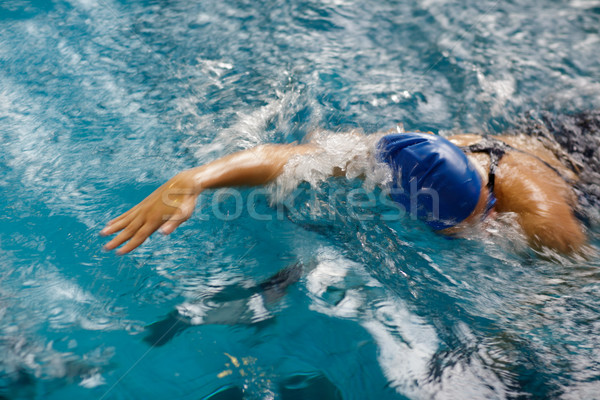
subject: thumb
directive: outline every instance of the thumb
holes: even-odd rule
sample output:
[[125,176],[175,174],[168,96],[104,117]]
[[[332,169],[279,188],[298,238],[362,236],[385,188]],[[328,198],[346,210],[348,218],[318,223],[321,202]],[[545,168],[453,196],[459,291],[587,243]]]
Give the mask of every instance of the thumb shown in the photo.
[[166,222],[159,228],[159,232],[164,235],[168,235],[174,231],[177,227],[190,218],[193,213],[196,203],[195,198],[184,202],[180,206],[175,214]]

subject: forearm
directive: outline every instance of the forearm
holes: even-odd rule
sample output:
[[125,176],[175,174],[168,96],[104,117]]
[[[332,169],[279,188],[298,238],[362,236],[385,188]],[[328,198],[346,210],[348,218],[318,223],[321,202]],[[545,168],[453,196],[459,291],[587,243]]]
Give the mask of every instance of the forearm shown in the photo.
[[264,145],[232,154],[218,159],[205,165],[182,172],[193,181],[194,186],[198,193],[203,190],[223,187],[264,185],[272,181],[280,175],[286,163],[294,156],[318,151],[318,148],[312,145]]
[[269,183],[281,174],[286,163],[294,156],[319,151],[318,147],[310,145],[265,145],[229,155],[202,166],[181,172],[164,184],[136,206],[108,223],[101,233],[106,236],[121,231],[118,235],[105,245],[105,249],[112,250],[126,242],[119,250],[119,254],[127,253],[141,244],[155,231],[160,228],[164,234],[168,234],[191,216],[196,204],[196,198],[205,189],[233,186],[257,185]]

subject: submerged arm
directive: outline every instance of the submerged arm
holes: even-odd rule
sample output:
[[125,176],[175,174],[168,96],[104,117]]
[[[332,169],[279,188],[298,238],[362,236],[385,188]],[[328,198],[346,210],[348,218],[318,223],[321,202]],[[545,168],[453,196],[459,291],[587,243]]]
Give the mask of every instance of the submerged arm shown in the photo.
[[293,156],[317,152],[319,148],[312,145],[263,145],[254,148],[238,152],[221,158],[202,166],[181,172],[168,181],[133,208],[109,222],[101,232],[103,236],[122,231],[103,247],[107,250],[112,250],[127,242],[117,253],[121,254],[128,253],[140,245],[159,228],[162,234],[169,234],[192,215],[198,195],[204,190],[232,186],[251,186],[267,184],[280,175],[285,165]]

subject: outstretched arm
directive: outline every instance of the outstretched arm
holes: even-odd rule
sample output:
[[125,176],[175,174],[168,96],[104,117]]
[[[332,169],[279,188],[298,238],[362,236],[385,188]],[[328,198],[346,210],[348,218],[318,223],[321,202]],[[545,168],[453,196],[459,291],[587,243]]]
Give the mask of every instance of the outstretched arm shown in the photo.
[[128,242],[116,252],[122,254],[128,253],[140,245],[159,228],[162,234],[169,234],[192,215],[198,195],[204,190],[232,186],[252,186],[265,184],[270,182],[280,175],[286,163],[294,156],[319,151],[318,147],[311,145],[271,145],[260,146],[226,156],[202,166],[181,172],[161,186],[140,203],[118,217],[109,222],[101,232],[103,236],[122,231],[103,247],[107,250],[112,250],[126,242]]

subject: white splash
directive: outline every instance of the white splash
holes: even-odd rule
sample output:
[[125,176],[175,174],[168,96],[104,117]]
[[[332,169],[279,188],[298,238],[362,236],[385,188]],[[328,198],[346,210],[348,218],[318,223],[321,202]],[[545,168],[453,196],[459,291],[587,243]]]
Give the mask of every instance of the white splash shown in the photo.
[[272,187],[275,201],[281,201],[288,195],[302,182],[308,182],[311,186],[315,187],[332,176],[333,171],[338,169],[344,172],[347,179],[352,180],[360,177],[364,178],[364,186],[366,190],[373,190],[376,185],[384,185],[391,181],[391,171],[386,165],[378,161],[376,155],[377,143],[384,133],[365,135],[354,131],[342,133],[335,133],[327,131],[318,131],[313,133],[310,142],[320,148],[319,152],[294,157],[287,163],[282,174],[277,178],[275,183]]
[[100,373],[96,373],[82,380],[79,385],[85,388],[91,389],[92,388],[106,384],[105,380]]

